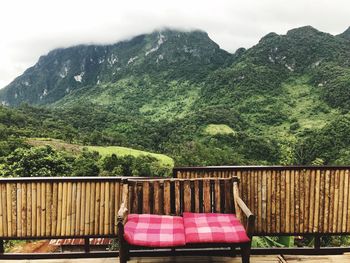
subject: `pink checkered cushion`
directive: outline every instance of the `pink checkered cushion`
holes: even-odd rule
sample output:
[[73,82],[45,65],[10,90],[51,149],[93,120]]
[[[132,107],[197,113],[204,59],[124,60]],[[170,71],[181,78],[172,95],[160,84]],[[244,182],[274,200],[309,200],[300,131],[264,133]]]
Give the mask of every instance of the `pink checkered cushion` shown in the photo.
[[247,242],[250,240],[247,235],[244,228],[237,217],[232,214],[206,213],[189,213],[185,212],[183,215],[185,232],[186,243],[240,243]]
[[167,216],[160,215],[140,214],[129,214],[128,217],[126,225],[125,223],[124,234],[125,240],[130,244],[139,246],[152,247],[168,247],[181,246],[185,245],[185,239],[183,221],[183,217]]

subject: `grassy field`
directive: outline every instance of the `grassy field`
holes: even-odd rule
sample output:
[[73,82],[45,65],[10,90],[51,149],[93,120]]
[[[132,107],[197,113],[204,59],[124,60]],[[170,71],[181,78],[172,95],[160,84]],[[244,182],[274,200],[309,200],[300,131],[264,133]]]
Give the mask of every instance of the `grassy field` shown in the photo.
[[209,124],[205,129],[204,131],[205,133],[210,135],[225,134],[234,134],[235,132],[232,128],[227,125],[221,124]]
[[91,151],[96,151],[102,156],[108,156],[114,154],[121,156],[124,156],[129,155],[137,157],[138,156],[145,155],[149,155],[158,159],[164,166],[168,166],[173,167],[174,163],[173,159],[166,155],[154,153],[147,152],[145,151],[137,150],[130,148],[115,146],[106,146],[108,147],[100,146],[87,146],[85,147]]
[[97,151],[102,157],[110,155],[115,154],[119,156],[125,156],[130,155],[135,157],[143,155],[149,155],[158,159],[162,166],[170,167],[174,167],[174,160],[166,155],[148,152],[134,149],[130,148],[115,146],[87,146],[76,144],[71,144],[60,140],[48,138],[30,138],[26,140],[30,145],[37,146],[43,146],[48,145],[58,150],[65,151],[69,152],[73,154],[78,154],[85,148],[91,151]]

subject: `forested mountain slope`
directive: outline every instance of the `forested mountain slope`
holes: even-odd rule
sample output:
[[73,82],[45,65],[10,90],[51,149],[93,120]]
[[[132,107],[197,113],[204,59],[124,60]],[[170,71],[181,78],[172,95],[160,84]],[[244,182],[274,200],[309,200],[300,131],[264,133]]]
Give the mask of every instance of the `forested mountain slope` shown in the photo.
[[[350,116],[349,112],[350,98],[350,50],[349,29],[336,37],[307,26],[288,31],[286,35],[271,33],[262,38],[256,45],[247,50],[242,48],[231,54],[223,50],[202,31],[184,32],[166,29],[107,46],[90,45],[55,50],[40,58],[37,64],[0,91],[0,99],[5,105],[16,106],[25,103],[44,106],[49,118],[43,118],[40,135],[96,145],[118,145],[164,153],[174,158],[177,165],[252,164],[273,164],[350,163]],[[8,111],[22,111],[21,107],[26,107],[30,114],[41,114],[32,107],[22,105],[19,109],[1,109]]]

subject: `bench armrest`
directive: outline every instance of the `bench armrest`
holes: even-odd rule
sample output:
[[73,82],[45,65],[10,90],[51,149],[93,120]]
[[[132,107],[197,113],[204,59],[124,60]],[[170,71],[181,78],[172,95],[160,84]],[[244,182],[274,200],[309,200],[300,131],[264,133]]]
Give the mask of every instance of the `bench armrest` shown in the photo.
[[251,238],[254,231],[255,220],[255,216],[240,197],[239,194],[238,186],[237,182],[234,182],[233,187],[235,208],[237,217],[239,218],[241,222],[245,221],[242,216],[244,215],[246,218],[246,227],[245,227],[248,237]]
[[128,184],[124,184],[123,187],[122,198],[122,202],[119,210],[117,215],[118,225],[121,223],[123,226],[126,222],[128,211],[128,199],[129,195],[128,190]]

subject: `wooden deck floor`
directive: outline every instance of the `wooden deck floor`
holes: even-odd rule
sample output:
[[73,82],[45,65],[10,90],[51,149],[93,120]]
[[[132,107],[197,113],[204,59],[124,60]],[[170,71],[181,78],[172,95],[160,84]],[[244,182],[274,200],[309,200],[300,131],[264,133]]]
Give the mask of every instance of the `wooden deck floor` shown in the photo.
[[[323,263],[346,262],[350,262],[350,253],[345,255],[325,256],[294,256],[286,255],[254,256],[251,257],[251,263],[295,263],[299,262],[310,263]],[[194,257],[173,257],[141,258],[131,259],[129,263],[194,263],[198,262],[209,263],[240,263],[241,261],[240,257],[233,258],[217,257]],[[0,260],[0,263],[44,263],[117,263],[119,262],[118,258],[105,258],[103,259],[65,259],[43,260]]]

